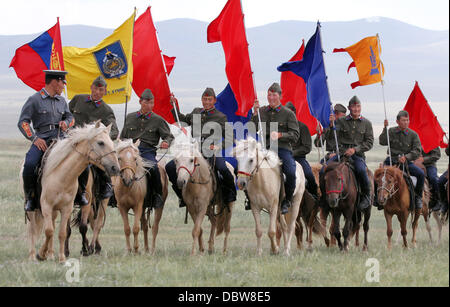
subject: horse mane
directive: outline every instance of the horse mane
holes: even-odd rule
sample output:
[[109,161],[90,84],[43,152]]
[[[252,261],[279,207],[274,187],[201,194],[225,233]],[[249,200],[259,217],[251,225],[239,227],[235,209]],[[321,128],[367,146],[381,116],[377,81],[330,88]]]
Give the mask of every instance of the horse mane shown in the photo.
[[324,174],[329,172],[332,171],[336,170],[337,168],[343,164],[344,163],[339,162],[335,162],[333,161],[331,162],[325,167]]
[[[129,147],[131,147],[138,152],[140,152],[139,151],[138,147],[134,144],[132,139],[127,139],[123,140],[119,140],[115,147],[116,147],[116,151],[118,155],[119,155],[121,151]],[[144,159],[138,153],[136,162],[139,171],[144,171],[144,168],[148,168],[153,167],[155,163],[153,161],[149,161]]]
[[273,168],[281,165],[281,161],[276,153],[270,150],[266,151],[263,152],[262,145],[253,138],[252,137],[248,137],[248,139],[237,141],[236,142],[236,146],[234,150],[234,156],[238,155],[244,151],[249,149],[254,150],[258,150],[261,157],[265,157],[269,166],[269,167]]
[[50,173],[59,166],[61,162],[65,160],[67,156],[73,152],[74,150],[73,146],[83,141],[92,139],[103,132],[108,128],[101,124],[99,128],[95,128],[95,124],[89,124],[84,126],[71,129],[65,139],[61,139],[56,142],[48,156],[46,163],[44,167],[45,172]]

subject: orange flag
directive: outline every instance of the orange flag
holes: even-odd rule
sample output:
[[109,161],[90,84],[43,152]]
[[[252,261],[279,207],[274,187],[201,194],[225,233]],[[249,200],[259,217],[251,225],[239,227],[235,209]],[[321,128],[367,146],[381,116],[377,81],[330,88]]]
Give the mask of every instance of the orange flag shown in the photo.
[[371,36],[364,39],[353,45],[346,48],[336,49],[333,50],[334,53],[339,52],[348,52],[354,61],[349,65],[347,73],[352,67],[356,67],[359,79],[360,80],[351,84],[352,89],[358,86],[369,85],[374,83],[381,82],[384,74],[384,66],[380,59],[381,47],[379,44],[378,36]]

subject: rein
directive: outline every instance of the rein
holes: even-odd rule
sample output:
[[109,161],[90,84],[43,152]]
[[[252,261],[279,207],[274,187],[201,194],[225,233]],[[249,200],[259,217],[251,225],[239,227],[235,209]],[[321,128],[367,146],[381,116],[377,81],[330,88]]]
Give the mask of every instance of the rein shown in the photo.
[[377,188],[377,192],[381,191],[379,190],[384,190],[388,192],[388,197],[387,197],[385,202],[393,197],[399,190],[400,189],[395,187],[398,186],[397,182],[396,182],[394,177],[392,176],[390,177],[394,178],[394,183],[391,188],[388,189],[386,186],[386,180],[387,170],[385,167],[384,172],[382,179],[382,186]]
[[[338,173],[338,177],[341,181],[341,186],[339,190],[332,190],[330,191],[326,190],[326,193],[327,195],[335,193],[340,195],[339,196],[338,200],[346,200],[349,195],[349,191],[347,191],[347,194],[343,196],[341,195],[344,190],[344,177],[341,171]],[[349,180],[351,175],[351,170],[349,168]],[[350,182],[350,180],[347,181]]]
[[189,182],[195,184],[208,184],[211,180],[211,176],[207,181],[203,182],[194,181],[193,176],[195,172],[196,171],[198,166],[201,164],[197,163],[197,157],[195,157],[194,160],[194,167],[192,171],[190,171],[187,167],[183,166],[180,166],[177,170],[177,177],[178,175],[178,174],[181,169],[185,169],[188,173],[190,175]]
[[[105,157],[111,154],[115,154],[117,152],[114,150],[103,155],[101,155],[91,146],[90,150],[87,155],[77,150],[77,145],[78,147],[79,143],[75,143],[71,145],[73,146],[74,151],[87,158],[88,162],[93,162],[93,164],[97,164],[98,163]],[[91,152],[94,152],[97,156],[97,158],[96,159],[92,159],[90,155]],[[90,143],[89,143],[90,145],[92,144]]]
[[242,171],[238,171],[237,177],[244,177],[249,178],[249,181],[251,181],[256,173],[258,172],[264,160],[267,160],[267,156],[263,156],[265,157],[259,162],[259,150],[256,150],[256,154],[257,164],[256,166],[251,173],[247,173]]
[[[141,180],[145,177],[148,172],[148,170],[144,170],[144,174],[140,177],[136,177],[136,169],[138,166],[137,161],[136,163],[136,168],[134,168],[130,166],[126,165],[128,166],[121,167],[120,172],[120,177],[123,183],[125,184],[123,176],[123,171],[127,170],[127,169],[131,171],[133,174],[132,182],[130,186],[130,189],[134,183],[135,182],[137,182]],[[132,146],[129,146],[124,148],[120,151],[122,151]]]

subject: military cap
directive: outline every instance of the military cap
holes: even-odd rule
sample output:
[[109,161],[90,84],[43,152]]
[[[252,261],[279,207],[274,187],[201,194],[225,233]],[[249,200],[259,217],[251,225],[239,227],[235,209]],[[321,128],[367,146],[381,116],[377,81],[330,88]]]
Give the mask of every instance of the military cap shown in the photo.
[[140,98],[144,100],[149,100],[154,99],[154,97],[150,89],[145,89],[143,93],[142,93]]
[[347,112],[347,108],[343,105],[338,103],[338,105],[337,103],[334,107],[334,111],[336,112],[340,112],[345,114]]
[[270,86],[268,90],[272,92],[276,92],[279,93],[280,97],[282,93],[281,88],[279,84],[275,82],[276,83],[274,83]]
[[285,107],[289,108],[289,109],[295,113],[296,113],[296,109],[294,105],[291,101],[290,101],[286,103]]
[[67,71],[53,70],[43,70],[43,71],[45,74],[45,78],[48,79],[52,80],[53,79],[57,80],[61,80],[65,81],[65,76],[68,72]]
[[99,87],[106,87],[107,85],[107,84],[104,78],[102,77],[104,76],[100,76],[98,77],[94,80],[92,84]]
[[202,97],[205,96],[211,96],[215,98],[216,98],[215,92],[214,92],[213,88],[208,88],[210,87],[206,88],[202,95]]
[[361,104],[361,103],[358,97],[357,96],[353,96],[350,100],[348,105],[349,107],[356,104]]
[[408,117],[409,119],[409,114],[406,110],[402,110],[398,113],[397,118],[398,121],[401,117]]

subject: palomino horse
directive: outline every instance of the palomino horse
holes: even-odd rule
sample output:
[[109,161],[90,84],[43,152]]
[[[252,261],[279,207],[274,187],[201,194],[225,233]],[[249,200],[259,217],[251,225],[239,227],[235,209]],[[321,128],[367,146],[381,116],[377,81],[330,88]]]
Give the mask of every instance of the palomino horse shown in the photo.
[[238,187],[242,190],[247,189],[256,226],[257,248],[258,255],[262,254],[261,238],[262,232],[260,217],[260,212],[264,209],[269,212],[270,220],[268,235],[271,242],[271,252],[278,255],[279,249],[276,237],[277,218],[280,217],[280,223],[285,247],[284,252],[286,255],[290,255],[290,248],[291,240],[294,234],[297,217],[299,213],[300,204],[305,190],[305,179],[301,165],[296,162],[296,186],[292,203],[288,213],[282,216],[278,213],[283,194],[281,193],[283,185],[281,178],[281,172],[280,161],[276,153],[269,151],[263,151],[260,144],[253,137],[246,140],[237,141],[233,153],[238,162]]
[[[341,163],[330,162],[325,168],[323,177],[327,203],[331,210],[333,219],[332,224],[334,225],[333,234],[336,239],[341,250],[348,251],[349,247],[349,242],[353,234],[358,235],[361,219],[361,215],[356,207],[358,195],[356,178],[347,161],[344,159]],[[364,238],[363,251],[368,250],[368,237],[369,223],[371,211],[371,205],[363,211],[364,217]],[[343,230],[344,241],[343,245],[341,242],[340,219],[342,213],[344,216],[345,222]],[[368,170],[369,180],[372,176],[371,172]],[[371,189],[373,196],[373,185]],[[360,243],[357,240],[356,245]]]
[[[234,202],[222,205],[221,194],[212,169],[207,161],[202,155],[198,149],[198,144],[195,140],[193,143],[180,145],[177,147],[179,151],[174,158],[177,170],[177,183],[182,192],[183,199],[186,204],[189,213],[194,223],[192,233],[193,241],[191,255],[195,255],[196,251],[196,242],[198,242],[200,254],[204,251],[202,235],[203,231],[201,225],[206,214],[211,223],[208,252],[211,254],[214,250],[214,239],[224,231],[225,235],[223,249],[223,253],[226,253],[228,237],[230,230],[230,223]],[[227,162],[227,166],[234,177],[233,167]]]
[[[116,146],[117,153],[120,166],[120,177],[113,178],[114,182],[114,190],[118,208],[123,219],[127,250],[132,253],[130,241],[130,235],[131,231],[128,218],[128,211],[133,209],[134,217],[134,223],[132,231],[134,236],[134,242],[133,249],[135,253],[138,253],[139,244],[138,237],[141,224],[144,234],[144,244],[145,252],[153,254],[155,251],[156,238],[159,230],[159,223],[161,219],[163,211],[163,207],[154,209],[154,221],[152,229],[152,247],[149,251],[148,238],[148,223],[150,216],[150,210],[148,210],[148,214],[146,215],[143,208],[144,199],[147,191],[147,179],[145,167],[151,167],[155,162],[147,161],[141,158],[138,147],[140,142],[138,139],[134,145],[131,139],[123,141],[119,141]],[[168,182],[164,168],[158,165],[160,173],[163,190],[162,200],[165,202],[168,192],[167,188]]]
[[[90,125],[80,128],[76,128],[70,131],[67,138],[58,141],[49,153],[46,162],[43,167],[41,180],[42,190],[40,199],[41,209],[27,214],[30,220],[28,228],[30,238],[29,255],[30,259],[46,260],[54,257],[52,244],[57,212],[60,211],[61,217],[59,232],[59,262],[65,262],[64,244],[67,233],[67,225],[73,209],[73,204],[78,186],[78,177],[89,163],[97,166],[111,175],[116,175],[120,171],[112,140],[109,136],[111,126],[106,127],[98,121],[95,125]],[[43,225],[45,232],[45,241],[35,257],[35,244]]]
[[[403,176],[403,172],[398,167],[392,166],[384,166],[376,170],[374,176],[374,180],[377,187],[377,192],[378,204],[384,208],[384,213],[387,225],[388,249],[392,249],[392,243],[391,239],[393,231],[392,224],[392,218],[395,214],[399,221],[401,229],[401,234],[403,238],[403,244],[404,248],[408,248],[407,237],[407,229],[406,227],[409,214],[410,202],[410,195],[408,186]],[[411,212],[413,219],[412,225],[413,231],[412,244],[416,247],[416,233],[420,216],[422,214],[425,220],[428,233],[431,241],[431,228],[428,222],[428,206],[430,195],[427,182],[424,186],[423,201],[423,206],[421,210],[415,210]]]

